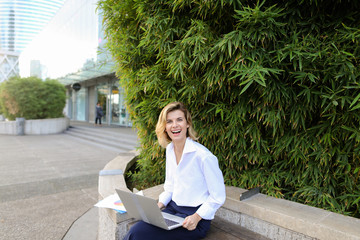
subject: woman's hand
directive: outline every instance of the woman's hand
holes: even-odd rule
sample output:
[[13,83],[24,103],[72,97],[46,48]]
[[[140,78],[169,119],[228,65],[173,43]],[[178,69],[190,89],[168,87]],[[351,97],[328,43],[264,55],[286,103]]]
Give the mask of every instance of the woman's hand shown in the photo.
[[195,230],[198,223],[202,218],[196,213],[194,213],[194,214],[187,217],[185,219],[182,226],[190,231],[191,231]]
[[165,206],[162,202],[158,202],[157,204],[159,208],[160,209],[166,208],[165,207]]

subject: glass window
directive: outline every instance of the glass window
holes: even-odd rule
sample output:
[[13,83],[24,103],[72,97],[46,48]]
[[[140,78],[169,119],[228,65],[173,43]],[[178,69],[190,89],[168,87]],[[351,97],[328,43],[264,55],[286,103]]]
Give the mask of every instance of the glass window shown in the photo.
[[87,89],[83,88],[78,91],[77,90],[76,97],[76,120],[81,121],[85,121],[86,119],[85,112],[86,114],[86,90]]
[[69,93],[67,102],[68,108],[67,116],[71,119],[73,119],[73,101],[72,94],[72,90],[70,90]]
[[111,103],[111,123],[114,124],[120,124],[120,120],[119,115],[120,115],[119,110],[119,88],[116,86],[112,86],[111,91],[111,95],[110,99]]
[[131,126],[131,121],[129,121],[129,115],[127,111],[126,112],[125,102],[124,89],[120,87],[119,87],[118,83],[114,83],[114,84],[111,88],[110,102],[111,112],[111,124],[115,124],[125,126]]

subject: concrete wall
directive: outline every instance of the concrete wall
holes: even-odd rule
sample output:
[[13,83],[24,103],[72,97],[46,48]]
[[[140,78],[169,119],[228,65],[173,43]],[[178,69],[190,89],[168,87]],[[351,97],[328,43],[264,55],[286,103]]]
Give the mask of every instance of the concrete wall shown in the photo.
[[[38,135],[55,134],[63,132],[67,130],[69,126],[70,122],[68,118],[54,118],[52,119],[27,120],[26,119],[24,125],[23,134],[28,135]],[[0,134],[13,135],[18,135],[19,130],[17,125],[17,121],[0,121]]]
[[16,135],[16,121],[0,121],[0,134],[12,135]]

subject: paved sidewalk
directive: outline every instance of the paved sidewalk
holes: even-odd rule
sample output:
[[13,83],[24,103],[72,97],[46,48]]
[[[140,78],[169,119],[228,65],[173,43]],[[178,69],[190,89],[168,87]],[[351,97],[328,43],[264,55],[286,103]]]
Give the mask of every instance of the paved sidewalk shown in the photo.
[[[100,146],[90,145],[76,139],[66,134],[55,134],[57,135],[29,136],[16,136],[0,135],[0,218],[1,240],[15,239],[63,239],[66,234],[68,239],[96,239],[97,229],[96,209],[92,207],[98,200],[97,184],[99,171],[111,160],[116,157],[118,153]],[[70,229],[71,225],[76,231],[75,227],[83,216],[89,216],[84,220],[89,228],[76,230],[86,233],[84,238],[79,237],[82,233],[74,233],[76,237],[70,238],[74,231]],[[125,133],[136,135],[134,131],[124,128]],[[111,131],[121,131],[123,128],[112,128]]]

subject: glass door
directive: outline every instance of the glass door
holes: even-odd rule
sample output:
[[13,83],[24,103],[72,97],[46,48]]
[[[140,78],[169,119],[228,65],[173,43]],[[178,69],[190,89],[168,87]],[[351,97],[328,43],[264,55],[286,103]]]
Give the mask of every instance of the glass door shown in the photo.
[[129,115],[127,111],[126,112],[125,100],[124,89],[118,86],[118,83],[114,83],[114,84],[111,88],[110,100],[111,116],[111,124],[115,124],[123,126],[131,126],[131,122],[129,119]]
[[85,121],[86,119],[86,90],[85,88],[81,88],[76,94],[76,120],[81,121]]
[[112,86],[111,91],[110,103],[111,107],[111,123],[114,124],[120,124],[120,120],[119,105],[119,88],[116,86]]

